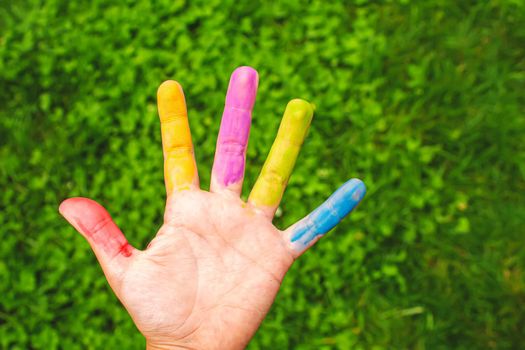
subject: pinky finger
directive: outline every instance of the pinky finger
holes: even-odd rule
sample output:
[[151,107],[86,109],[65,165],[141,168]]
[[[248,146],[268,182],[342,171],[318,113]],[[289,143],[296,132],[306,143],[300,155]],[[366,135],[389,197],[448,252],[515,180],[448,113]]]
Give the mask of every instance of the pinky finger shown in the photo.
[[285,232],[285,237],[295,256],[299,256],[310,247],[322,236],[334,227],[359,204],[366,192],[366,188],[363,182],[358,179],[351,179],[344,184],[333,193],[326,201],[307,216],[295,224],[288,228]]

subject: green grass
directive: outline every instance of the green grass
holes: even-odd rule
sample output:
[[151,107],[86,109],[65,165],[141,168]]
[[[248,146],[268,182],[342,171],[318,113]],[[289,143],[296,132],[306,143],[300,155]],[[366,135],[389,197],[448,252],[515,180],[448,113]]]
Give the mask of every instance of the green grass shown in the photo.
[[202,182],[207,187],[228,77],[237,65],[253,65],[260,73],[260,84],[248,154],[246,190],[252,185],[269,149],[287,100],[298,96],[316,103],[314,122],[285,195],[277,225],[284,228],[309,212],[346,179],[360,176],[370,190],[357,211],[297,262],[287,277],[272,309],[249,349],[525,349],[525,92],[525,2],[519,1],[287,1],[279,5],[253,1],[191,1],[24,0],[0,2],[0,347],[4,349],[143,349],[144,341],[110,290],[86,242],[56,213],[61,199],[81,194],[104,203],[133,244],[144,247],[161,224],[164,198],[159,127],[155,104],[156,86],[173,77],[184,85]]

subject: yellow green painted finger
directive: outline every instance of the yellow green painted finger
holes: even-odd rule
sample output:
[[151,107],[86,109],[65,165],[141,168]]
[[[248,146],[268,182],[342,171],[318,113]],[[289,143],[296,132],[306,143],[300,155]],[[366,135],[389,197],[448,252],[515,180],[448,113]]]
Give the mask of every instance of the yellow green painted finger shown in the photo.
[[276,137],[266,161],[249,197],[248,202],[259,209],[267,216],[272,218],[280,202],[296,161],[298,155],[308,130],[313,116],[313,109],[311,104],[305,100],[295,99],[289,102],[287,106]]
[[177,81],[169,80],[161,84],[157,92],[158,110],[161,124],[161,128],[164,160],[164,175],[167,194],[169,195],[175,191],[179,191],[192,188],[199,186],[197,170],[195,159],[184,94],[181,86]]

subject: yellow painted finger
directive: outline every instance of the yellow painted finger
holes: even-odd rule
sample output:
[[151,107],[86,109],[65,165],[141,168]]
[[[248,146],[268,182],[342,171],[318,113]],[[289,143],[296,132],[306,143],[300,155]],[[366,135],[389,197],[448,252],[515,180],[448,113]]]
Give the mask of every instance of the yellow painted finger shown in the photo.
[[198,187],[198,177],[190,129],[187,114],[186,102],[182,88],[178,82],[169,80],[161,84],[157,93],[158,108],[161,125],[162,140],[164,159],[164,176],[167,193],[169,196],[172,192]]
[[299,153],[301,147],[310,125],[313,115],[313,109],[311,104],[304,100],[298,99],[294,99],[288,103],[275,140],[266,161],[249,197],[248,202],[264,212],[264,214],[271,218],[274,214],[280,202]]

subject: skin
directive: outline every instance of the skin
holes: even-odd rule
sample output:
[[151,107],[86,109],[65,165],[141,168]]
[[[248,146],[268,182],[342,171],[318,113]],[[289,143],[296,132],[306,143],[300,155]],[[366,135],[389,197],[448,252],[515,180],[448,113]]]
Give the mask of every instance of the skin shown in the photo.
[[181,86],[173,81],[164,82],[158,90],[158,104],[163,144],[167,198],[164,223],[145,251],[131,246],[105,209],[93,200],[79,197],[64,200],[58,210],[88,241],[97,257],[110,285],[146,339],[148,349],[241,349],[246,346],[270,308],[286,273],[294,261],[356,206],[363,197],[365,189],[361,180],[351,180],[345,184],[314,212],[288,229],[281,231],[272,225],[273,212],[279,203],[313,114],[310,104],[302,100],[292,100],[287,108],[273,147],[247,203],[238,197],[243,179],[247,138],[258,77],[253,68],[241,67],[232,74],[215,160],[210,193],[200,190],[184,97]]

